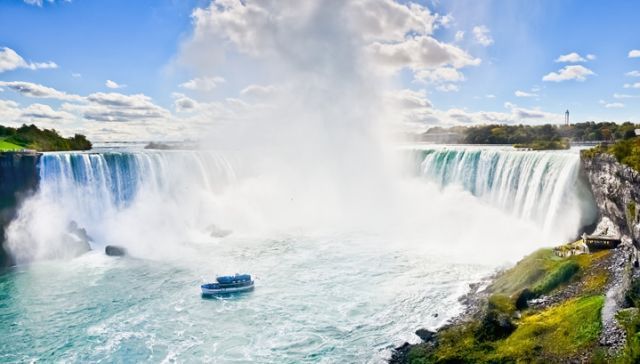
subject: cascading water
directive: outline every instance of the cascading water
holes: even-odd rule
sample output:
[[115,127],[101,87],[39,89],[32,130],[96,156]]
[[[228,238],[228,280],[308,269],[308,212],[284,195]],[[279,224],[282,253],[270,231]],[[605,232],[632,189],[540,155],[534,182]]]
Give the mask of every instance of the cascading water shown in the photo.
[[476,147],[443,147],[420,151],[419,174],[443,186],[459,186],[485,201],[523,219],[535,221],[546,232],[556,231],[568,225],[573,230],[592,222],[595,217],[595,203],[588,187],[580,176],[580,162],[579,155],[573,151],[560,152],[552,151],[538,152],[507,150],[497,147],[488,148]]
[[[115,152],[84,154],[58,153],[46,154],[40,160],[40,181],[42,190],[53,198],[56,196],[65,197],[71,194],[77,197],[78,204],[87,206],[87,212],[94,211],[96,207],[109,208],[124,208],[132,202],[139,191],[143,190],[158,194],[165,193],[181,179],[185,171],[190,171],[189,175],[197,177],[192,180],[199,187],[209,190],[222,188],[236,179],[235,171],[229,162],[218,154],[211,152],[182,151],[178,152]],[[96,203],[100,206],[88,206]]]
[[[161,251],[164,237],[175,240],[179,235],[187,236],[193,225],[202,224],[202,231],[213,223],[214,218],[205,216],[216,214],[215,208],[206,209],[207,213],[203,213],[203,206],[213,196],[237,179],[236,172],[228,160],[213,152],[199,151],[146,151],[118,152],[110,151],[101,153],[47,153],[41,157],[39,166],[40,184],[38,193],[24,204],[18,219],[9,228],[9,247],[18,262],[26,262],[43,258],[64,256],[64,237],[66,226],[72,221],[87,229],[98,248],[116,239],[120,243],[130,243],[134,240],[143,241],[145,237],[151,239],[157,231],[154,243],[148,241],[147,248],[156,244],[155,249]],[[164,219],[163,224],[155,219]],[[154,216],[153,212],[157,212],[159,217]],[[148,225],[148,230],[141,229]]]
[[[241,230],[252,224],[278,227],[285,231],[300,228],[300,220],[308,227],[324,223],[334,230],[344,220],[376,220],[366,227],[388,225],[395,236],[410,230],[418,231],[418,227],[402,225],[409,219],[433,222],[434,218],[423,208],[432,202],[433,196],[415,197],[425,193],[423,186],[406,192],[406,187],[394,188],[403,191],[406,196],[395,195],[394,200],[402,200],[394,206],[385,206],[385,199],[378,201],[383,207],[374,213],[369,210],[376,205],[370,201],[358,209],[335,203],[336,193],[322,181],[308,189],[296,190],[297,186],[311,182],[298,180],[293,187],[280,179],[262,179],[243,172],[243,159],[212,151],[139,151],[108,151],[100,153],[49,153],[42,156],[40,163],[40,191],[31,203],[27,203],[19,218],[9,230],[11,249],[18,261],[24,262],[45,257],[69,222],[74,221],[87,229],[100,245],[115,242],[128,245],[144,254],[161,251],[162,245],[185,238],[200,240],[200,234],[216,224]],[[572,152],[520,152],[501,148],[444,147],[419,150],[416,165],[419,174],[443,188],[460,187],[485,202],[509,215],[538,226],[546,238],[559,240],[574,236],[580,227],[592,222],[595,210],[592,196],[579,174],[579,155]],[[419,233],[435,234],[435,229],[418,221]],[[37,222],[58,228],[28,228]],[[343,212],[350,208],[355,211],[349,215]],[[53,248],[56,257],[61,248]],[[328,221],[322,214],[334,217]]]

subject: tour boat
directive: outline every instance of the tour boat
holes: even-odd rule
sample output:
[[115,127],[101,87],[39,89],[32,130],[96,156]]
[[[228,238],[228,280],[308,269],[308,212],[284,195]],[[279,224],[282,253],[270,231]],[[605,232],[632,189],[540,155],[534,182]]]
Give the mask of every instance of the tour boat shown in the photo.
[[213,295],[231,293],[237,293],[250,291],[254,289],[254,282],[249,274],[236,274],[229,276],[218,276],[216,279],[217,283],[208,283],[201,285],[202,295]]

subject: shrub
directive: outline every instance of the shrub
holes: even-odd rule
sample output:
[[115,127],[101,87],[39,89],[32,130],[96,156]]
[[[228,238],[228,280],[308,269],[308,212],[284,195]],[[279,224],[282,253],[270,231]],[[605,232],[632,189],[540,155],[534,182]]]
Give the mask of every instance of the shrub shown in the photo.
[[532,288],[533,293],[537,296],[539,296],[550,292],[562,284],[567,282],[581,269],[578,263],[572,260],[570,260],[562,264],[552,271],[540,282]]
[[515,324],[511,320],[510,315],[493,308],[488,308],[480,321],[480,324],[476,330],[475,333],[476,338],[480,341],[493,341],[504,338],[510,335],[516,328]]
[[628,305],[634,307],[640,307],[640,280],[637,279],[632,282],[631,286],[627,292],[626,293],[625,298],[626,300]]

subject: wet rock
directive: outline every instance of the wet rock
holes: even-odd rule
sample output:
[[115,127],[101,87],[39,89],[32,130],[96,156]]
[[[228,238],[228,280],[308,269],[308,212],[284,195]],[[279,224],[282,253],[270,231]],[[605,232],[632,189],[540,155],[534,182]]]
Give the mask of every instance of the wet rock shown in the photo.
[[77,222],[71,221],[67,227],[64,237],[63,236],[65,248],[69,257],[75,257],[83,254],[91,250],[90,244],[93,240],[87,233],[85,229],[78,226]]
[[418,337],[425,342],[435,341],[436,337],[436,332],[431,331],[426,329],[418,329],[415,333]]
[[122,247],[118,246],[110,245],[105,246],[105,251],[106,255],[111,256],[125,256],[126,254],[126,249]]
[[408,362],[408,354],[412,347],[412,345],[407,342],[405,342],[405,343],[398,347],[394,348],[391,358],[390,358],[388,363],[391,364],[403,364]]
[[207,229],[211,237],[222,238],[227,236],[231,234],[232,232],[233,231],[221,228],[214,224],[211,224]]

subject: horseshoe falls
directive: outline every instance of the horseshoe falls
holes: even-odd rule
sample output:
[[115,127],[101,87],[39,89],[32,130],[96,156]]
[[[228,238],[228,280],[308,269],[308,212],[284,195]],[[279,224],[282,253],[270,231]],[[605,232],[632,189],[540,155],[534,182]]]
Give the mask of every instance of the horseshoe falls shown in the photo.
[[[0,331],[0,362],[136,362],[303,363],[384,362],[393,346],[419,340],[412,332],[417,328],[439,326],[462,309],[458,299],[473,283],[535,248],[571,238],[594,217],[589,195],[581,180],[578,155],[573,152],[515,152],[503,148],[445,147],[411,149],[412,175],[390,181],[325,179],[311,172],[322,167],[308,159],[304,170],[274,164],[266,159],[220,151],[156,151],[117,149],[86,153],[44,153],[39,162],[40,188],[26,200],[7,232],[9,250],[20,264],[0,277],[0,315],[4,318]],[[198,286],[220,274],[248,272],[256,278],[256,291],[245,295],[203,300]],[[66,231],[71,221],[88,232],[92,251],[77,255]],[[105,245],[125,246],[130,256],[118,258],[104,256]],[[216,230],[229,230],[229,236],[216,235]]]
[[450,186],[458,186],[494,206],[522,219],[534,221],[546,232],[556,231],[569,224],[569,234],[579,227],[591,223],[595,217],[595,204],[588,185],[580,175],[580,163],[579,154],[574,151],[531,152],[495,147],[448,147],[424,150],[419,156],[421,160],[418,173],[443,187]]

